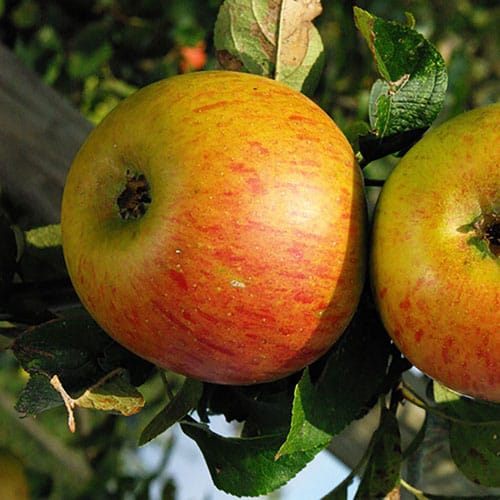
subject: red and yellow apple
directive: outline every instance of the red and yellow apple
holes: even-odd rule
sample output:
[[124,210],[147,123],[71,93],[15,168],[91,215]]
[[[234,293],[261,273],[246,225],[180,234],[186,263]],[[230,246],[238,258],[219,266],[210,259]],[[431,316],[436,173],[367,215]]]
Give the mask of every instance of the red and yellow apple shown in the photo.
[[357,306],[364,279],[365,261],[365,212],[362,176],[348,141],[328,115],[304,95],[276,81],[255,75],[222,71],[208,71],[173,77],[147,86],[125,100],[106,117],[89,136],[73,162],[67,178],[62,205],[62,237],[67,269],[81,301],[98,323],[119,343],[158,366],[205,381],[229,384],[250,384],[274,380],[295,372],[322,356],[344,331]]
[[464,113],[431,131],[409,151],[394,169],[383,188],[375,210],[371,258],[371,275],[377,305],[386,328],[403,354],[420,370],[457,392],[495,402],[500,401],[500,104],[493,104]]

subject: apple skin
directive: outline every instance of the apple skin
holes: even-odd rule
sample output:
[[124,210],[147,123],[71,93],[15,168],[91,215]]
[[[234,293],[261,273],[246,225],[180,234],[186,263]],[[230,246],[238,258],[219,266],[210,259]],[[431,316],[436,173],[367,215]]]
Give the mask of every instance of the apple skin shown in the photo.
[[468,225],[483,214],[497,214],[496,225],[490,229],[498,239],[500,201],[500,104],[492,104],[461,114],[431,131],[408,152],[391,173],[381,192],[375,211],[370,262],[372,284],[377,305],[385,327],[403,354],[421,371],[459,393],[494,402],[500,402],[500,258],[492,252],[482,251],[472,244],[474,233]]
[[[69,275],[84,306],[109,335],[142,358],[183,375],[215,383],[243,385],[277,380],[302,368],[324,354],[341,335],[355,312],[363,285],[366,263],[365,202],[362,176],[349,142],[328,115],[304,95],[282,84],[260,76],[226,71],[207,71],[178,76],[149,85],[123,101],[91,133],[74,160],[67,177],[62,204],[62,231],[63,247]],[[127,185],[127,172],[143,173],[148,182],[152,201],[142,217],[121,219],[116,201]]]

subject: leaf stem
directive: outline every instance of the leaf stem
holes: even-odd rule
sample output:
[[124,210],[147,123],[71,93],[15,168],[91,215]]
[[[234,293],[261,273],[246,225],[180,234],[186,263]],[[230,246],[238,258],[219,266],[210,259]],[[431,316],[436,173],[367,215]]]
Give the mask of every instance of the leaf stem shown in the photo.
[[414,495],[417,500],[428,500],[428,498],[423,491],[420,490],[411,485],[402,478],[400,480],[401,487],[402,485],[406,490]]
[[59,393],[62,398],[68,413],[68,426],[71,432],[75,433],[76,429],[76,425],[74,415],[75,400],[67,393],[62,384],[58,376],[54,375],[50,380],[50,383],[55,390]]
[[162,369],[160,372],[160,376],[164,386],[166,390],[169,401],[173,400],[175,396],[174,392],[173,392],[167,377],[164,371]]
[[280,55],[281,51],[281,38],[282,28],[284,21],[285,1],[281,2],[276,38],[276,44],[275,65],[274,74],[273,78],[279,81],[281,76],[281,59]]
[[412,387],[407,384],[403,382],[403,383],[400,389],[402,397],[411,403],[425,410],[429,410],[429,405],[422,400],[417,394]]

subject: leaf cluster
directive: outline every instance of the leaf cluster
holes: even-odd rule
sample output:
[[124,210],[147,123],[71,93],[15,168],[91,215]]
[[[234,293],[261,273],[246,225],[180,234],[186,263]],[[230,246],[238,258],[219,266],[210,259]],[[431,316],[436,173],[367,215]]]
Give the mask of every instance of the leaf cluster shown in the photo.
[[212,28],[220,1],[216,0],[202,2],[195,0],[185,0],[181,2],[160,2],[148,0],[135,1],[125,0],[116,1],[100,0],[83,1],[45,0],[20,0],[6,3],[0,9],[0,38],[5,45],[12,48],[20,59],[39,73],[46,82],[68,96],[81,111],[93,121],[97,123],[122,99],[139,88],[160,78],[171,76],[179,72],[183,61],[182,48],[195,46],[199,41],[207,39]]

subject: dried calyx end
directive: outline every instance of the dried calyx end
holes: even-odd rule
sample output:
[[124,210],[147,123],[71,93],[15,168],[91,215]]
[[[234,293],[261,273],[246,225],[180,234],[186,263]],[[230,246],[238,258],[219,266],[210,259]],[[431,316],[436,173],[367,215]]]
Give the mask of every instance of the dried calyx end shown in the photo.
[[468,243],[476,247],[486,255],[495,258],[500,258],[500,215],[496,210],[490,213],[482,214],[473,220],[471,223],[461,227],[458,229],[462,232],[468,233],[472,232],[474,234],[468,239]]
[[500,256],[500,214],[494,213],[484,216],[483,218],[481,230],[483,232],[484,238],[488,244],[490,252],[497,258]]
[[151,201],[150,188],[146,178],[143,173],[134,173],[127,169],[126,176],[126,182],[125,187],[118,197],[117,202],[121,218],[125,220],[131,218],[137,219],[145,214]]

